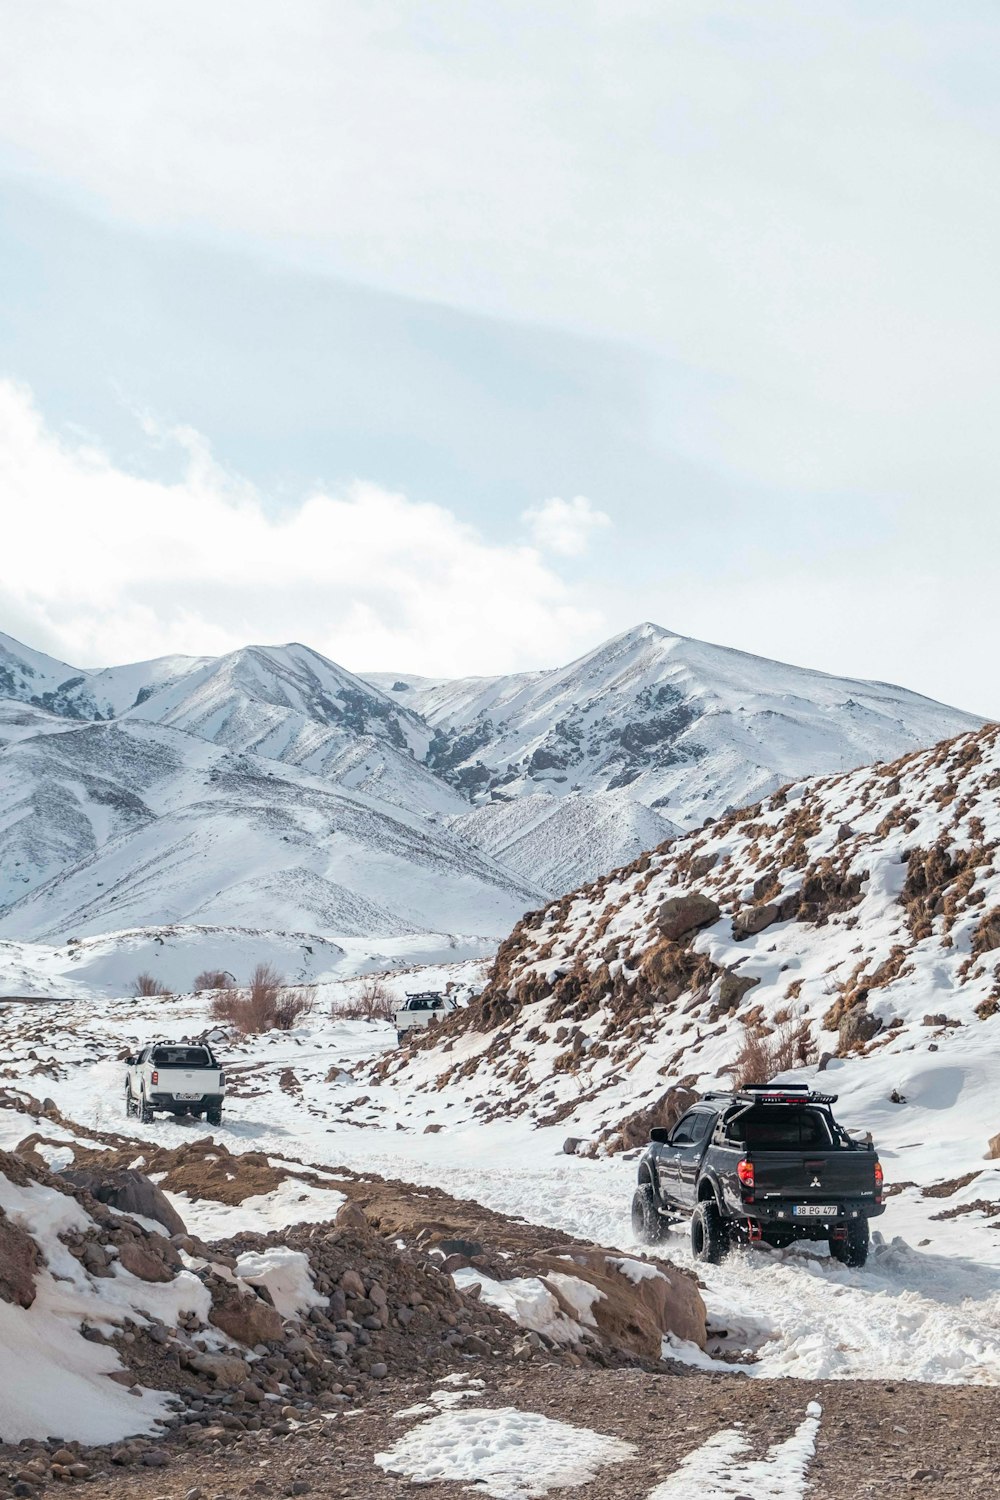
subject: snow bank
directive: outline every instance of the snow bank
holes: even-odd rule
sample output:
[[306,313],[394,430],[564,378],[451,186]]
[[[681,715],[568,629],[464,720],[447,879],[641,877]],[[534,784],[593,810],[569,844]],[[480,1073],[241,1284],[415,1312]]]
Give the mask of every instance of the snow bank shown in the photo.
[[279,1246],[271,1246],[264,1250],[244,1252],[237,1260],[236,1274],[252,1286],[266,1288],[277,1311],[285,1318],[294,1317],[311,1308],[328,1305],[328,1298],[319,1294],[314,1287],[308,1258],[304,1253]]

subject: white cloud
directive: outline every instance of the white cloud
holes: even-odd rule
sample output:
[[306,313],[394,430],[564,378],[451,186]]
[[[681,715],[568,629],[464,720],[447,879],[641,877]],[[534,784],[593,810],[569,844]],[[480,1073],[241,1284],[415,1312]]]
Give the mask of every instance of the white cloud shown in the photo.
[[582,555],[586,550],[593,532],[611,526],[611,519],[605,512],[595,509],[586,497],[576,496],[570,502],[554,496],[537,508],[531,508],[523,512],[522,518],[528,526],[534,541],[541,549],[572,558]]
[[251,485],[219,468],[201,437],[186,430],[175,435],[187,455],[186,472],[177,484],[152,480],[121,470],[96,448],[57,437],[45,424],[26,388],[0,381],[0,494],[3,498],[3,544],[0,550],[0,626],[78,666],[109,664],[172,652],[219,653],[249,643],[303,640],[349,667],[449,674],[506,670],[537,664],[540,642],[553,662],[589,645],[604,626],[600,614],[579,604],[571,588],[529,547],[491,544],[448,510],[359,482],[339,494],[315,492],[276,515]]

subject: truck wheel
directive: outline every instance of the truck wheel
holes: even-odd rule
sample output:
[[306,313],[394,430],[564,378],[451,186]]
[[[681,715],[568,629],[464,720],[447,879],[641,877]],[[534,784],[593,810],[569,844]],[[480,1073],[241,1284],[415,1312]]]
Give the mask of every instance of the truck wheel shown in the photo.
[[138,1113],[141,1123],[146,1124],[154,1123],[154,1113],[152,1107],[148,1105],[143,1095],[139,1100]]
[[127,1118],[133,1116],[136,1112],[135,1105],[130,1086],[126,1083],[125,1094],[125,1113]]
[[631,1214],[632,1229],[637,1240],[644,1244],[658,1244],[664,1240],[668,1232],[668,1225],[658,1211],[654,1190],[649,1182],[640,1185],[633,1196]]
[[847,1239],[835,1239],[831,1237],[829,1243],[831,1255],[846,1266],[859,1268],[865,1265],[868,1257],[870,1240],[870,1233],[867,1218],[849,1223]]
[[208,1124],[214,1126],[221,1126],[222,1122],[222,1107],[215,1109],[210,1109],[206,1111],[206,1119]]
[[691,1245],[694,1258],[704,1263],[719,1264],[730,1251],[730,1240],[726,1224],[718,1208],[716,1201],[712,1198],[703,1200],[697,1204],[691,1222]]

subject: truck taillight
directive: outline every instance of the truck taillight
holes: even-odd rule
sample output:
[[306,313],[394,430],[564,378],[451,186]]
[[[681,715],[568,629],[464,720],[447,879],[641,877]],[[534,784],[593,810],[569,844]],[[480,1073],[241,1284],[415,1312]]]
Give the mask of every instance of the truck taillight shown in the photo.
[[221,1088],[225,1086],[226,1080],[225,1073],[220,1071],[219,1076],[219,1087]]
[[874,1169],[876,1197],[881,1197],[883,1189],[884,1179],[884,1174],[880,1162],[876,1161]]
[[753,1163],[747,1159],[743,1159],[738,1163],[737,1170],[737,1175],[740,1182],[744,1187],[752,1189],[755,1184],[755,1172]]
[[151,1082],[153,1086],[158,1085],[158,1071],[154,1070],[151,1075]]

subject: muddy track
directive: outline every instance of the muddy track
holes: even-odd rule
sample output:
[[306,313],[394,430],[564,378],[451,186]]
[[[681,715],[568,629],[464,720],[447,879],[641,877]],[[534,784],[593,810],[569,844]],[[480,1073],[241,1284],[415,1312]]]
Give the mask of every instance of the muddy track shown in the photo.
[[[530,1373],[492,1377],[481,1361],[469,1361],[469,1375],[486,1379],[486,1388],[465,1406],[514,1407],[630,1441],[637,1447],[634,1460],[610,1466],[590,1483],[556,1492],[576,1500],[642,1500],[678,1470],[685,1458],[719,1431],[741,1424],[754,1461],[791,1436],[812,1400],[823,1406],[815,1453],[804,1477],[806,1487],[779,1492],[809,1500],[852,1500],[885,1495],[897,1500],[985,1500],[996,1493],[995,1476],[1000,1470],[1000,1391],[980,1388],[849,1382],[761,1382],[712,1376],[532,1368]],[[234,1500],[242,1494],[273,1496],[302,1492],[335,1500],[411,1500],[419,1488],[406,1476],[384,1471],[373,1460],[420,1420],[395,1415],[430,1394],[428,1382],[388,1382],[359,1413],[338,1416],[282,1437],[222,1439],[212,1452],[182,1453],[165,1472],[109,1467],[85,1487],[88,1494],[135,1500],[182,1497],[197,1487],[207,1500]],[[484,1488],[453,1481],[419,1484],[424,1500],[455,1500]],[[724,1466],[705,1466],[704,1478],[718,1478]],[[746,1492],[747,1500],[762,1500],[767,1491]],[[739,1487],[719,1493],[741,1495]]]

